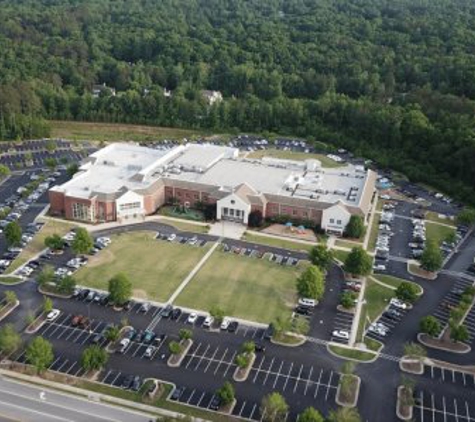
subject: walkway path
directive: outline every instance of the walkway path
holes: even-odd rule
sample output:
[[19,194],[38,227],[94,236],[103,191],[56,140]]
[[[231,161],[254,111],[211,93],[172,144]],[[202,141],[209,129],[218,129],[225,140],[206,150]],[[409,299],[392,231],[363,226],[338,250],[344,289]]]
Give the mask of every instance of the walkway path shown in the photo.
[[203,266],[213,253],[219,245],[221,240],[217,240],[219,241],[215,242],[208,252],[205,255],[197,264],[179,286],[172,295],[167,302],[168,304],[172,304],[183,290],[198,272]]
[[364,278],[361,284],[361,288],[355,312],[353,319],[350,335],[349,344],[352,348],[355,345],[357,338],[359,323],[361,316],[362,308],[364,301],[366,285],[366,278]]
[[363,243],[363,249],[367,250],[368,246],[369,240],[371,236],[372,227],[374,218],[375,218],[377,205],[378,201],[378,197],[374,202],[373,202],[370,219],[368,223],[367,229]]

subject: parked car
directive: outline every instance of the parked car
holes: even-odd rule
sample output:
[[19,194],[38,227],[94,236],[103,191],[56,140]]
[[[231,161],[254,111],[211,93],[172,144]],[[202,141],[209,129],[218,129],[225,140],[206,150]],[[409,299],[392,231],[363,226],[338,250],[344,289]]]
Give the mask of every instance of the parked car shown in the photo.
[[238,325],[239,325],[237,321],[232,321],[231,323],[230,321],[228,328],[228,332],[232,332],[231,333],[236,331],[238,327]]
[[57,309],[53,309],[47,314],[46,319],[46,321],[51,322],[53,321],[60,315],[61,311]]
[[123,354],[129,345],[131,341],[131,340],[127,338],[123,338],[120,342],[119,344],[118,353],[119,353]]
[[215,319],[211,316],[207,316],[204,321],[203,323],[203,327],[206,328],[210,328],[214,320]]
[[332,332],[332,336],[343,339],[349,339],[349,335],[348,331],[342,330],[335,330]]
[[174,389],[170,397],[170,400],[176,401],[180,399],[181,395],[182,396],[185,389],[184,387],[178,387]]
[[298,302],[299,305],[306,307],[315,307],[317,303],[315,299],[305,298],[300,298]]
[[121,385],[123,389],[130,389],[134,380],[134,376],[132,375],[127,375],[123,380]]
[[144,353],[144,357],[149,358],[151,358],[153,355],[156,349],[154,346],[148,346]]
[[193,312],[193,313],[190,314],[187,319],[187,323],[190,324],[195,324],[196,320],[197,320],[198,316],[197,314]]
[[226,317],[224,317],[221,324],[221,330],[227,330],[231,321]]
[[183,311],[179,308],[174,308],[172,312],[171,313],[171,318],[172,320],[176,320],[181,316],[182,312]]
[[218,395],[214,395],[210,404],[209,407],[211,410],[215,411],[219,410],[219,408],[221,404],[221,400],[219,396]]
[[162,310],[161,314],[163,318],[168,318],[170,317],[173,310],[173,306],[172,305],[168,305]]

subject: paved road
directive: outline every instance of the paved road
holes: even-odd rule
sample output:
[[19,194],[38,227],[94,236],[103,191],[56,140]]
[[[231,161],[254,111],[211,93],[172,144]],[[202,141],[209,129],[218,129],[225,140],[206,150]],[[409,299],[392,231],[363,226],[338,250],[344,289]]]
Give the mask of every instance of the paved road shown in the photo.
[[152,416],[78,397],[64,394],[3,378],[0,381],[0,414],[8,418],[25,422],[79,421],[100,422],[116,421],[133,422],[148,422],[154,419]]

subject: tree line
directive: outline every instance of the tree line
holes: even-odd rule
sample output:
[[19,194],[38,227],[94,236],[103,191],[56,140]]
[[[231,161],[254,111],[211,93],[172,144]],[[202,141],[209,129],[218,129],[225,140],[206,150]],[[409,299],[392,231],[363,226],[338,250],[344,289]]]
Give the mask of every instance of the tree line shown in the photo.
[[[159,2],[148,0],[86,0],[24,1],[3,0],[0,35],[0,138],[11,139],[47,136],[50,130],[43,119],[60,119],[151,124],[226,131],[269,132],[305,137],[343,147],[375,160],[383,166],[405,172],[412,180],[430,183],[475,203],[475,113],[474,69],[471,42],[475,26],[475,4],[463,0],[426,2],[364,0],[349,0],[240,2],[212,0],[171,0]],[[221,90],[225,100],[210,107],[199,92],[204,89]],[[103,83],[117,90],[117,96],[106,90],[97,98],[90,93],[93,85]],[[172,91],[172,97],[164,97],[164,88]]]

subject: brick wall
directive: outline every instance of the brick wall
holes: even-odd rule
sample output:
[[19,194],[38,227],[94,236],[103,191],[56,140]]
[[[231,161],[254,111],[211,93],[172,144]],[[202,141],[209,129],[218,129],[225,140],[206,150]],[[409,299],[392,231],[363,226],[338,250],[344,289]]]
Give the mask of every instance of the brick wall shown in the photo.
[[155,192],[151,194],[144,196],[144,204],[145,214],[148,215],[155,213],[156,210],[165,203],[165,189],[162,187]]
[[49,191],[48,193],[49,197],[50,205],[50,211],[51,215],[60,216],[64,215],[65,200],[64,195],[62,192]]

